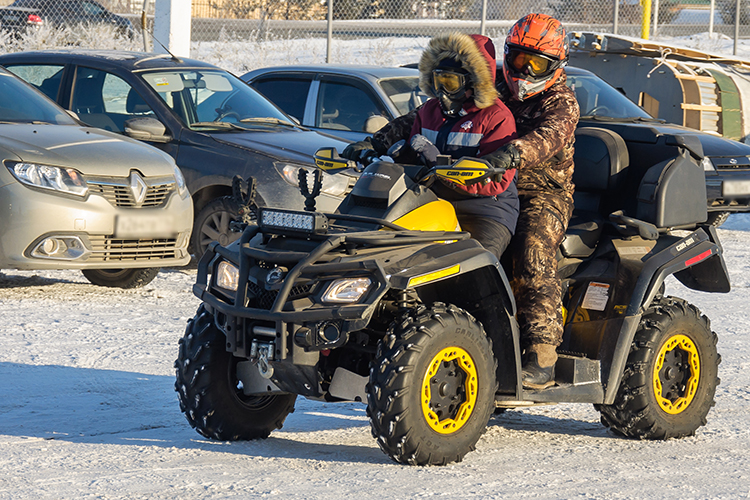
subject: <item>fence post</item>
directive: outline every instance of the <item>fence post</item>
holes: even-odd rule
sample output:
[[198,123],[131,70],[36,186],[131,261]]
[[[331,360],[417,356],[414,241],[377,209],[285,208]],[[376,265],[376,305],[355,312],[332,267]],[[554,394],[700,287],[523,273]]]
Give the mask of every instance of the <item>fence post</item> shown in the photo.
[[619,0],[613,0],[613,34],[617,35],[619,26]]
[[157,43],[154,47],[154,52],[161,53],[169,52],[177,56],[189,57],[190,53],[191,25],[191,0],[156,0],[155,4],[154,27],[154,38]]
[[481,13],[480,32],[481,35],[486,36],[486,29],[487,7],[487,0],[483,0],[482,3]]
[[150,34],[148,30],[148,19],[147,15],[149,10],[151,0],[144,0],[143,3],[141,17],[141,29],[143,38],[143,42],[144,52],[151,52],[150,45]]
[[643,9],[642,18],[641,34],[641,38],[648,40],[649,38],[650,27],[651,7],[651,0],[642,0]]
[[326,57],[326,63],[330,63],[331,52],[332,36],[332,31],[333,9],[333,0],[328,0],[327,31]]
[[736,0],[735,21],[734,39],[733,48],[733,55],[737,55],[737,47],[739,35],[740,13],[740,0]]
[[654,0],[653,19],[653,36],[657,36],[658,25],[659,7],[659,0]]
[[714,27],[715,4],[715,0],[710,0],[709,24],[709,38],[711,39],[713,35]]

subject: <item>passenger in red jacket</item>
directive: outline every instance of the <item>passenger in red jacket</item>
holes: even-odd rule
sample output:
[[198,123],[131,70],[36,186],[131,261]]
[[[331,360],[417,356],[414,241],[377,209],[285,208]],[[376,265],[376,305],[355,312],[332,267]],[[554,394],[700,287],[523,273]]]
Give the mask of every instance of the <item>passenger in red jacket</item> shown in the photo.
[[[358,161],[374,152],[383,155],[395,141],[403,137],[427,163],[433,162],[437,153],[457,159],[464,156],[477,157],[488,155],[516,137],[515,121],[508,109],[499,99],[495,86],[496,63],[494,44],[486,36],[451,33],[434,37],[422,55],[419,65],[421,89],[433,98],[420,107],[408,133],[387,144],[369,139],[348,146],[341,156]],[[489,182],[464,186],[448,181],[434,184],[433,188],[440,197],[452,203],[455,208],[460,225],[499,259],[508,244],[515,229],[519,208],[515,169],[509,164],[503,175]]]

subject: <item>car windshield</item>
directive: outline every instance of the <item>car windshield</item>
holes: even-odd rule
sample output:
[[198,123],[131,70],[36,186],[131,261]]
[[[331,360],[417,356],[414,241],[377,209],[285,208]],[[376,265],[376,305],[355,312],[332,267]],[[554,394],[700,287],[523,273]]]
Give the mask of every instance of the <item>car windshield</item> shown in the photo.
[[295,126],[287,116],[252,88],[229,73],[219,70],[176,70],[141,74],[143,78],[186,125],[195,130],[223,130],[228,131],[260,126]]
[[0,122],[25,123],[47,123],[61,125],[75,125],[76,123],[69,114],[25,83],[16,77],[5,71],[0,71]]
[[429,96],[423,93],[419,87],[419,77],[400,77],[396,78],[381,79],[377,82],[396,107],[400,115],[406,114],[410,111],[418,107],[429,99]]
[[577,74],[571,72],[567,73],[567,85],[574,90],[580,109],[581,117],[593,116],[617,119],[653,119],[648,113],[630,100],[626,96],[598,77],[592,74]]

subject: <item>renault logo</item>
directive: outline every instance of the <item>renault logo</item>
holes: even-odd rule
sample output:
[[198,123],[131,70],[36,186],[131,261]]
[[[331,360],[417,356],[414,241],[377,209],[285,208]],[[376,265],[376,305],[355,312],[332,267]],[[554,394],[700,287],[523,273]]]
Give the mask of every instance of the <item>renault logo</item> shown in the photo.
[[141,205],[146,197],[147,190],[147,186],[141,175],[137,171],[132,171],[129,178],[130,188],[136,203],[136,205]]

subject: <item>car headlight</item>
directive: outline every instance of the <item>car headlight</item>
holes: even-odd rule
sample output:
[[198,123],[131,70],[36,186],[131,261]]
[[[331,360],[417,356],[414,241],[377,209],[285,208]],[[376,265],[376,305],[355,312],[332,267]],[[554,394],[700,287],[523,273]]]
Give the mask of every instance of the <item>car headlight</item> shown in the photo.
[[[342,196],[347,193],[349,186],[349,176],[338,174],[333,175],[323,172],[321,192],[333,196]],[[274,165],[288,183],[296,187],[300,186],[298,177],[300,168],[305,168],[311,174],[315,167],[290,164],[288,163],[278,162]],[[309,175],[309,180],[312,184],[312,175]]]
[[88,191],[88,186],[82,174],[73,168],[66,168],[22,162],[6,165],[12,174],[22,183],[32,186],[84,197]]
[[702,166],[704,171],[715,171],[715,168],[709,157],[705,156],[704,157],[701,162],[701,166]]
[[223,289],[231,291],[236,291],[238,287],[239,271],[237,267],[227,261],[223,261],[218,264],[216,272],[216,285]]
[[174,167],[174,175],[179,195],[184,198],[188,193],[185,179],[179,167],[176,164]]
[[323,296],[322,301],[326,303],[354,303],[360,300],[367,291],[372,281],[368,278],[346,278],[337,280],[330,284]]

